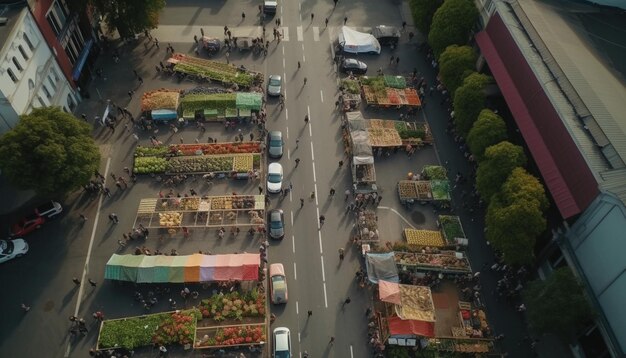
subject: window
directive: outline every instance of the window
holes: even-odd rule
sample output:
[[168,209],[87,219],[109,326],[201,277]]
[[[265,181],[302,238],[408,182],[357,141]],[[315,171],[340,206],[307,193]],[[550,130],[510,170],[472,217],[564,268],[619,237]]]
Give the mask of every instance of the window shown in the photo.
[[59,76],[57,72],[53,67],[51,70],[51,71],[54,78],[54,81],[57,82],[59,81]]
[[11,58],[13,63],[20,72],[24,71],[23,70],[23,68],[20,64],[15,56]]
[[11,68],[8,68],[7,71],[8,74],[11,79],[14,83],[16,83],[18,82],[18,78],[15,75]]
[[46,105],[41,96],[37,96],[38,104],[39,102],[40,107],[45,107]]
[[74,65],[78,57],[78,54],[72,45],[68,43],[64,48],[65,51],[70,60],[71,64]]
[[35,50],[34,49],[34,47],[32,43],[28,37],[26,33],[23,33],[23,39],[31,51]]
[[70,93],[69,95],[68,93],[67,98],[67,104],[71,112],[72,111],[76,108],[76,103]]
[[26,53],[22,45],[20,45],[19,44],[18,49],[25,61],[28,61],[29,57]]
[[35,85],[33,80],[31,79],[28,80],[28,84],[29,90],[30,90],[34,89]]
[[50,26],[54,32],[57,37],[60,33],[61,31],[61,26],[58,20],[52,11],[46,17],[47,20]]
[[45,94],[47,99],[51,99],[52,96],[51,95],[45,84],[44,85],[43,83],[42,88]]
[[67,21],[68,14],[67,10],[63,4],[58,1],[54,1],[51,7],[46,16],[47,21],[57,36],[61,33]]
[[47,78],[51,86],[53,91],[56,91],[57,87],[56,88],[56,84],[55,82],[51,76],[52,75],[48,75],[48,77]]

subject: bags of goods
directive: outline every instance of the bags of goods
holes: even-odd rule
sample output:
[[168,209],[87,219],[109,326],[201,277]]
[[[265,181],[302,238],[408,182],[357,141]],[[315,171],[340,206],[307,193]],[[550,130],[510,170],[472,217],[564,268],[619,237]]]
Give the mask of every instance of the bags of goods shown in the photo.
[[180,226],[182,221],[182,214],[178,212],[165,212],[163,213],[159,213],[159,222],[160,226],[169,227],[171,227]]
[[404,235],[406,239],[408,244],[412,245],[428,247],[441,247],[445,246],[445,242],[440,232],[438,231],[423,230],[419,230],[408,228],[404,230]]

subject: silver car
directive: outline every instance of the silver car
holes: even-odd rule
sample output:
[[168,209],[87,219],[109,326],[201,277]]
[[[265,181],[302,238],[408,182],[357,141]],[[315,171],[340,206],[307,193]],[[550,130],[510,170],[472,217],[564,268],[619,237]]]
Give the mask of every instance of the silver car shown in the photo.
[[280,75],[270,75],[268,81],[267,90],[267,94],[270,96],[277,97],[275,96],[280,96],[281,92],[282,83],[282,79]]
[[274,158],[281,158],[283,155],[283,145],[282,132],[278,131],[271,131],[268,135],[268,151],[269,157]]
[[269,236],[274,239],[282,239],[284,236],[284,218],[283,211],[279,209],[275,209],[270,211],[269,216]]

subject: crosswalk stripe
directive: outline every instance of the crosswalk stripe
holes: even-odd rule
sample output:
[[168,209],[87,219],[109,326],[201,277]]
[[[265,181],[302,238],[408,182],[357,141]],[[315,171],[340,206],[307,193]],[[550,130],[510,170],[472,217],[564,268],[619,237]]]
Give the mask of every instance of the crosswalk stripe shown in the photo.
[[319,40],[319,27],[313,27],[313,37],[314,41],[318,42]]
[[283,36],[281,40],[284,41],[289,41],[289,28],[287,27],[282,27],[282,32]]
[[302,26],[298,26],[297,29],[297,40],[300,42],[304,41],[303,40],[303,31]]

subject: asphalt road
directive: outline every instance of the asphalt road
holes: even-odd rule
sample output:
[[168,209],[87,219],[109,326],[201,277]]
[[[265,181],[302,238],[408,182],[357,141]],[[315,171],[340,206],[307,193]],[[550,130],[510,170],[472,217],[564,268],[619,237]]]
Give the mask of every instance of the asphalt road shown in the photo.
[[[287,326],[292,332],[293,354],[297,357],[306,350],[314,357],[370,357],[364,313],[369,304],[371,292],[358,289],[354,282],[354,273],[361,264],[360,253],[348,245],[353,220],[345,215],[343,193],[350,185],[349,167],[337,168],[344,150],[340,134],[340,118],[334,108],[338,76],[333,65],[331,45],[346,15],[350,26],[361,28],[382,24],[399,25],[402,21],[400,9],[394,2],[340,1],[334,10],[332,2],[280,2],[278,12],[269,22],[267,35],[270,40],[274,18],[280,17],[284,41],[272,42],[267,57],[232,51],[229,61],[266,73],[282,75],[286,106],[281,110],[277,99],[268,99],[268,130],[282,130],[287,150],[279,161],[284,167],[286,185],[293,184],[293,191],[284,200],[274,195],[270,208],[284,209],[287,229],[285,239],[271,243],[269,262],[282,262],[287,272],[289,303],[271,308],[278,318],[272,327]],[[28,237],[32,249],[25,258],[3,265],[0,278],[7,290],[0,297],[0,303],[5,309],[0,326],[0,356],[43,357],[85,356],[89,348],[95,344],[98,328],[93,324],[88,335],[71,342],[67,333],[70,315],[85,317],[89,322],[92,311],[103,310],[108,319],[144,313],[132,298],[133,291],[144,288],[102,282],[105,263],[118,248],[117,240],[131,228],[140,198],[156,197],[161,187],[149,178],[142,178],[127,190],[117,192],[109,173],[123,174],[123,167],[130,167],[135,141],[121,124],[114,132],[96,126],[94,134],[104,156],[100,171],[107,174],[107,184],[114,193],[112,198],[91,200],[79,194],[65,198],[65,215]],[[179,52],[194,53],[193,34],[200,35],[200,29],[211,35],[222,36],[223,25],[242,30],[259,29],[258,2],[212,1],[178,1],[170,0],[160,19],[161,26],[152,33],[161,41],[161,49],[139,42],[121,48],[122,59],[118,64],[111,61],[111,51],[106,49],[97,65],[103,69],[104,78],[94,80],[89,89],[92,97],[82,102],[77,113],[86,113],[92,122],[95,115],[102,115],[105,100],[110,99],[138,115],[140,92],[160,88],[190,88],[196,85],[188,81],[180,82],[155,74],[154,66],[167,58],[164,45],[169,42]],[[440,154],[452,173],[468,170],[463,158],[445,133],[445,111],[437,105],[438,98],[428,98],[429,106],[419,114],[420,121],[428,116],[438,147],[426,147],[410,158],[400,153],[375,163],[382,199],[378,213],[384,241],[400,240],[401,226],[433,228],[435,215],[429,206],[404,209],[398,202],[394,184],[410,171],[418,172],[423,165],[437,163]],[[214,253],[257,252],[258,240],[217,240],[215,232],[195,229],[188,240],[150,238],[145,246],[166,252],[175,247],[181,255],[208,250]],[[432,83],[435,74],[406,36],[393,54],[402,59],[398,67],[388,67],[391,51],[386,47],[380,56],[355,56],[369,64],[371,74],[381,67],[386,73],[407,74],[416,68]],[[217,124],[208,126],[204,136],[193,126],[183,129],[172,137],[164,126],[155,135],[165,143],[183,141],[187,143],[212,137],[230,141],[236,133]],[[499,332],[513,325],[510,336],[520,335],[524,324],[500,303],[488,301],[490,318]],[[258,182],[219,182],[210,190],[209,195],[232,193],[257,193]],[[470,246],[472,265],[478,267],[491,258],[483,241]],[[482,227],[473,223],[470,215],[458,206],[466,231],[473,238],[482,236]],[[396,119],[397,111],[367,111],[365,118]],[[192,187],[203,195],[208,189],[197,182],[175,188],[182,193]],[[141,144],[149,145],[148,136],[155,134],[137,130]],[[116,225],[110,223],[107,215],[116,212],[122,222]],[[141,87],[134,77],[132,69],[136,69],[145,81]],[[83,287],[74,287],[72,276],[83,279]],[[155,310],[167,310],[165,295]],[[21,302],[33,307],[27,314],[19,309]],[[340,262],[338,248],[346,248],[346,259]],[[99,282],[95,289],[86,284],[89,277]],[[156,356],[156,351],[141,351],[140,356]],[[328,197],[331,186],[338,192],[334,198]],[[318,219],[321,214],[327,219],[320,229]],[[89,218],[84,224],[78,217],[81,212]],[[130,89],[138,89],[131,99],[126,93]],[[243,135],[256,130],[251,127],[244,127]],[[346,297],[351,297],[351,304],[341,306]],[[183,352],[174,350],[172,356],[184,356]],[[174,289],[170,296],[181,302]],[[323,25],[326,17],[330,19],[328,29]],[[303,120],[306,114],[311,120],[307,126]],[[300,158],[300,165],[295,169],[295,158]],[[334,345],[328,345],[331,336],[335,337]],[[132,246],[120,251],[130,254]],[[223,51],[216,59],[225,60]]]

